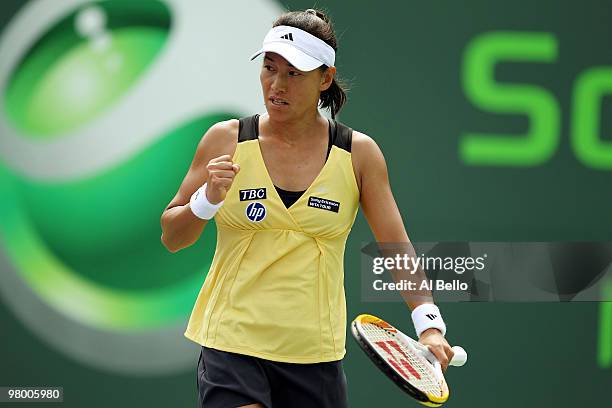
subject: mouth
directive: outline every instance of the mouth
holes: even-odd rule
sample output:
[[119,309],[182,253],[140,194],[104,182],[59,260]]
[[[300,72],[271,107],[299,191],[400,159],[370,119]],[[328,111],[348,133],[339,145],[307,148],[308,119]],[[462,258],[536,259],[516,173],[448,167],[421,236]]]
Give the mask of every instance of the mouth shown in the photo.
[[277,106],[279,106],[288,105],[289,103],[283,99],[281,98],[274,97],[270,97],[269,99],[271,103]]

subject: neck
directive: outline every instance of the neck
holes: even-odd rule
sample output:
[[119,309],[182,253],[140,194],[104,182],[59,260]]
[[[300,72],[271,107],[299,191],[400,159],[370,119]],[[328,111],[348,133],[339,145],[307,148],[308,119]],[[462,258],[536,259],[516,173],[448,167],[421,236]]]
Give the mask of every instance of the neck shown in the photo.
[[290,144],[298,143],[303,140],[307,140],[312,141],[312,137],[313,131],[323,124],[326,124],[326,120],[319,113],[317,109],[310,111],[299,117],[286,120],[279,120],[272,118],[269,114],[265,116],[267,124],[266,134],[274,138],[278,138]]

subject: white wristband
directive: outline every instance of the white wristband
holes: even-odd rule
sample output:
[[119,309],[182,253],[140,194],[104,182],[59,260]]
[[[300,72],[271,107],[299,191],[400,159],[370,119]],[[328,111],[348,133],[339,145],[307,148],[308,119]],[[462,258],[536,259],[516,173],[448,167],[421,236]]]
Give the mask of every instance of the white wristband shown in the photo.
[[434,304],[425,303],[418,306],[413,310],[411,314],[417,337],[420,337],[423,332],[428,329],[433,328],[439,329],[444,337],[446,333],[446,326],[441,316],[439,308]]
[[219,208],[223,205],[224,201],[222,201],[216,204],[213,204],[209,202],[206,196],[206,190],[207,182],[196,191],[195,191],[191,197],[190,202],[190,207],[193,214],[199,218],[203,219],[208,220],[214,217]]

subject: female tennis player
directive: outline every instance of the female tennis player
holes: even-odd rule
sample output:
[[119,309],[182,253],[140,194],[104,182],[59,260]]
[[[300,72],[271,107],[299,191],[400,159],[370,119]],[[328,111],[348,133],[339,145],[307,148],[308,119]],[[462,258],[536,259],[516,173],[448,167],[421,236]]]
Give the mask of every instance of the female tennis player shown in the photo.
[[[252,58],[262,55],[260,79],[267,113],[214,124],[203,136],[184,181],[161,217],[163,243],[173,253],[196,242],[210,219],[214,217],[217,229],[217,241],[214,259],[194,307],[184,336],[202,345],[198,370],[198,388],[201,407],[343,407],[347,405],[346,382],[341,361],[345,354],[346,319],[343,261],[345,243],[360,205],[378,242],[410,243],[390,188],[385,160],[376,143],[365,134],[355,131],[333,119],[347,99],[336,78],[335,57],[337,43],[331,21],[322,11],[309,10],[282,14],[263,40],[263,46]],[[439,311],[431,301],[407,299],[420,342],[429,346],[445,369],[453,352],[444,337],[445,327]],[[318,105],[331,111],[332,121],[319,114]]]

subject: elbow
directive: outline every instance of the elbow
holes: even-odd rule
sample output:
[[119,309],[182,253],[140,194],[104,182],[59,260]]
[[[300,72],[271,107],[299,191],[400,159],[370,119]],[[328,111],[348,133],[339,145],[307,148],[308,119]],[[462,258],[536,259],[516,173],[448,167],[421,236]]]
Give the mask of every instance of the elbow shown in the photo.
[[162,231],[160,239],[162,244],[169,252],[174,253],[178,252],[181,248],[179,244],[176,239],[176,234],[168,234],[169,230],[168,225],[168,218],[167,220],[168,213],[166,209],[162,214],[160,222],[161,226],[161,231]]

